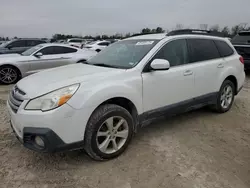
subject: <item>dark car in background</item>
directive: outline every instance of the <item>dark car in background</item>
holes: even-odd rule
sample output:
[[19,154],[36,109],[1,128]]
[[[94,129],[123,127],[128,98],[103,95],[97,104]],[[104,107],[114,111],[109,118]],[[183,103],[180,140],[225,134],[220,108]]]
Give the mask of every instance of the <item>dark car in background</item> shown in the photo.
[[244,61],[245,69],[248,70],[250,69],[250,31],[241,31],[243,32],[239,32],[231,41],[237,51],[244,59]]
[[0,54],[7,54],[16,53],[20,54],[30,48],[39,44],[46,43],[46,41],[39,39],[15,39],[1,44],[0,47]]

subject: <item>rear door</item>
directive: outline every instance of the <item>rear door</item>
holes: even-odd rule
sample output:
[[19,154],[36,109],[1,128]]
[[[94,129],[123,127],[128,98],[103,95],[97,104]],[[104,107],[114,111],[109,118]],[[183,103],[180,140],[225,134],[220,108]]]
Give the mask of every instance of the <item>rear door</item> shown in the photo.
[[74,63],[72,60],[72,56],[77,52],[77,50],[73,48],[61,46],[49,46],[42,49],[34,54],[35,55],[38,53],[42,53],[43,55],[39,57],[35,57],[37,58],[35,60],[31,62],[31,70],[30,70],[32,73],[40,71],[46,69],[57,67],[69,64]]
[[194,71],[195,84],[194,95],[197,99],[206,100],[210,100],[210,97],[213,97],[215,93],[218,90],[216,82],[218,81],[220,72],[222,72],[222,70],[225,66],[225,62],[223,58],[221,58],[218,50],[213,40],[207,39],[192,38],[187,40],[190,54],[190,64],[191,64]]

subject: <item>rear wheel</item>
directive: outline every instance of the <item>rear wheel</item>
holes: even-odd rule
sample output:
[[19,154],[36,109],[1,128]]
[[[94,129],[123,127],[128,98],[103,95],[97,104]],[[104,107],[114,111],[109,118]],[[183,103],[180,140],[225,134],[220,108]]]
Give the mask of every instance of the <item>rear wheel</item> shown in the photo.
[[132,137],[133,133],[133,121],[132,117],[128,111],[120,106],[111,104],[107,104],[99,107],[94,113],[91,117],[86,128],[85,135],[85,149],[89,156],[95,160],[105,160],[114,158],[120,155],[127,147]]
[[20,79],[20,75],[18,70],[17,69],[17,68],[10,66],[3,66],[1,67],[0,68],[0,83],[2,84],[6,84],[6,85],[10,84],[14,84],[15,83]]
[[220,89],[220,91],[217,97],[217,100],[215,106],[214,104],[214,108],[217,112],[221,113],[224,113],[230,110],[234,101],[235,91],[235,85],[229,80],[225,80],[222,85]]

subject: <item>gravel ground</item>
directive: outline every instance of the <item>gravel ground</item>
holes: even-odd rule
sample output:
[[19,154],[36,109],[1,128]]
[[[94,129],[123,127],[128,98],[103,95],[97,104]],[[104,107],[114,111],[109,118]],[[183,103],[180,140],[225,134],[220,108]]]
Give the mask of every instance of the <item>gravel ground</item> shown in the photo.
[[87,188],[91,187],[112,188],[132,188],[136,187],[143,188],[157,188],[161,187],[168,188],[250,188],[250,73],[248,73],[245,85],[241,92],[237,97],[231,111],[224,114],[216,114],[204,109],[177,116],[168,120],[163,120],[153,123],[149,126],[141,130],[134,138],[126,152],[118,158],[107,162],[96,162],[89,159],[84,152],[78,151],[53,154],[41,154],[30,151],[22,147],[11,132],[9,125],[5,106],[7,93],[9,87],[1,86],[0,93],[0,187],[5,188],[17,187],[28,188],[41,187],[45,188],[70,187],[76,187]]

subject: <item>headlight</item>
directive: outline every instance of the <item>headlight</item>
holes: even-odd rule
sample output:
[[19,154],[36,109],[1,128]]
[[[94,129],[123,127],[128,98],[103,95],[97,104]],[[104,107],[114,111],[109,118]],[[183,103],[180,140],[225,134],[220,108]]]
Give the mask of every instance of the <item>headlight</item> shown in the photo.
[[76,84],[74,85],[68,86],[51,92],[44,95],[36,98],[29,101],[25,108],[27,110],[37,110],[48,111],[56,108],[63,105],[64,104],[72,97],[77,90],[79,88],[80,84]]

